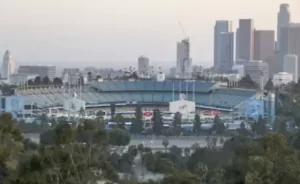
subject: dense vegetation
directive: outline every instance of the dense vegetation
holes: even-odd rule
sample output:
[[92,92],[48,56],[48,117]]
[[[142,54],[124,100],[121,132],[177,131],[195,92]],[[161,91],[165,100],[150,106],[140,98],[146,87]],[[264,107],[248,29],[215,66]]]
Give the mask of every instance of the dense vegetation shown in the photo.
[[[117,127],[110,130],[105,130],[104,125],[97,121],[83,121],[71,124],[64,122],[60,122],[54,127],[48,127],[47,131],[41,134],[39,145],[23,138],[21,131],[13,120],[11,115],[5,113],[0,116],[1,143],[0,156],[0,183],[17,184],[33,184],[64,183],[81,184],[94,183],[100,180],[115,183],[150,183],[173,184],[238,184],[242,183],[251,184],[262,184],[266,183],[275,184],[281,184],[300,183],[300,157],[299,152],[300,146],[300,132],[291,133],[286,130],[283,121],[277,121],[277,133],[267,133],[264,120],[260,120],[253,125],[253,131],[246,130],[243,124],[237,134],[225,142],[222,137],[225,128],[218,118],[215,119],[212,134],[206,138],[207,147],[203,148],[196,143],[189,148],[182,149],[174,145],[170,145],[167,137],[160,143],[166,148],[161,151],[153,151],[144,145],[130,146],[126,150],[124,146],[128,145],[130,141],[130,134],[126,130]],[[163,179],[143,181],[144,176],[150,173],[163,175]],[[195,126],[198,131],[195,133],[202,134],[198,128],[199,120],[196,116]],[[175,124],[180,122],[180,114],[174,118]],[[138,133],[140,125],[131,130]],[[160,117],[157,113],[157,124],[159,128]],[[136,173],[140,166],[141,176]],[[253,137],[254,133],[261,136]],[[139,117],[137,112],[137,125]],[[223,145],[222,149],[217,145]]]

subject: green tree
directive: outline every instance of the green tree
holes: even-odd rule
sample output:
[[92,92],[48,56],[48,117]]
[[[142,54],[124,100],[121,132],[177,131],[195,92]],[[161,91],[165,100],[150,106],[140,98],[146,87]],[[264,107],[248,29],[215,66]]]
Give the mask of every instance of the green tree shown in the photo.
[[193,128],[194,134],[195,132],[198,136],[200,131],[201,133],[201,122],[199,114],[196,114],[195,117]]
[[214,123],[213,121],[212,131],[214,131],[217,133],[215,134],[221,135],[225,132],[226,128],[223,122],[222,122],[218,116],[215,116]]
[[41,85],[42,84],[42,80],[40,76],[36,76],[38,77],[35,77],[34,82],[35,85]]
[[34,81],[31,79],[30,78],[27,82],[27,83],[29,86],[33,86],[34,85]]
[[111,116],[111,121],[114,121],[115,114],[116,108],[114,103],[113,102],[110,106]]
[[58,145],[63,144],[67,144],[71,143],[75,141],[75,133],[71,126],[67,123],[61,123],[55,128],[54,132],[54,136],[55,144]]
[[157,135],[161,135],[161,133],[163,126],[162,117],[161,112],[157,109],[156,108],[153,112],[152,123],[153,121],[153,132]]
[[124,118],[121,114],[117,114],[114,119],[114,123],[115,121],[118,125],[118,128],[125,129],[125,125],[124,122],[125,124],[125,119]]
[[48,77],[46,75],[42,80],[42,84],[44,85],[48,85],[51,84],[51,83]]
[[187,172],[177,172],[173,174],[164,178],[160,183],[163,184],[199,184],[200,180],[200,178],[195,175],[192,174]]
[[62,82],[61,78],[55,77],[53,80],[53,84],[56,85],[62,85],[63,84],[63,80]]
[[130,135],[127,131],[120,129],[114,129],[110,131],[109,132],[109,142],[111,145],[120,146],[125,146],[129,144],[130,140]]
[[266,89],[264,90],[270,91],[274,89],[274,85],[273,84],[272,79],[268,79],[268,80],[264,88]]
[[164,140],[163,138],[162,144],[165,148],[165,153],[167,150],[167,148],[169,144],[169,140],[165,138]]
[[81,119],[84,119],[85,113],[85,111],[83,107],[81,107],[79,111],[79,116],[80,114]]
[[256,133],[254,134],[261,135],[265,135],[263,134],[267,133],[267,129],[266,125],[267,123],[266,119],[263,119],[262,116],[259,116],[258,120],[252,125],[252,131]]
[[241,79],[238,83],[239,87],[250,88],[250,89],[254,89],[258,87],[256,83],[251,79],[250,75],[246,75],[245,77],[241,78]]
[[140,134],[142,132],[143,128],[143,114],[142,109],[140,105],[138,105],[135,110],[135,118],[132,123],[131,130],[132,133],[135,134]]
[[182,117],[181,113],[180,112],[176,112],[178,113],[175,113],[173,121],[173,125],[174,131],[177,133],[175,134],[180,134],[181,132]]
[[273,131],[274,131],[281,134],[286,135],[288,134],[287,127],[287,119],[282,117],[276,117],[275,122],[274,120],[274,124]]

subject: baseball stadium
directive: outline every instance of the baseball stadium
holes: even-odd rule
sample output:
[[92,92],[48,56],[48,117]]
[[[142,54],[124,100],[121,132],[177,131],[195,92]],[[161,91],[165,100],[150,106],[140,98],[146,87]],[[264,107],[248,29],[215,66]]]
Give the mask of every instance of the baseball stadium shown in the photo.
[[[154,109],[159,109],[166,114],[165,119],[172,119],[172,115],[177,111],[189,114],[192,120],[196,112],[201,114],[201,118],[211,119],[216,113],[221,118],[227,119],[238,118],[256,118],[260,115],[269,118],[273,119],[275,111],[274,98],[274,94],[266,94],[260,91],[255,90],[232,88],[223,87],[222,83],[201,81],[177,80],[166,80],[162,81],[150,80],[140,80],[136,81],[106,81],[98,82],[80,87],[57,86],[37,87],[29,87],[22,89],[15,90],[15,98],[19,98],[19,105],[14,105],[19,107],[18,111],[22,111],[23,114],[32,116],[40,112],[46,112],[52,116],[79,116],[79,111],[83,109],[87,118],[91,118],[95,117],[95,112],[102,110],[108,118],[110,114],[110,108],[113,103],[116,108],[116,114],[120,113],[126,116],[134,116],[134,110],[137,105],[141,106],[145,116],[151,116]],[[189,102],[185,110],[180,107],[171,107],[172,102],[178,101]],[[2,101],[2,110],[7,111],[14,111],[13,102],[6,101],[6,110],[4,110]],[[77,100],[79,105],[70,106],[71,100]]]

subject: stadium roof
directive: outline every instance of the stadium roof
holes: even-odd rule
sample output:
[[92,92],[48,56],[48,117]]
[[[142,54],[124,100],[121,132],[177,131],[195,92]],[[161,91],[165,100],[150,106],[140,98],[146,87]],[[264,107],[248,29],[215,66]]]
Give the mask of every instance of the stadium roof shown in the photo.
[[126,91],[166,91],[180,91],[178,90],[185,91],[207,92],[214,88],[215,83],[208,82],[202,81],[196,81],[171,80],[163,81],[159,82],[159,81],[146,80],[142,80],[140,81],[107,81],[98,83],[91,86],[91,88],[96,89],[94,90],[105,92]]

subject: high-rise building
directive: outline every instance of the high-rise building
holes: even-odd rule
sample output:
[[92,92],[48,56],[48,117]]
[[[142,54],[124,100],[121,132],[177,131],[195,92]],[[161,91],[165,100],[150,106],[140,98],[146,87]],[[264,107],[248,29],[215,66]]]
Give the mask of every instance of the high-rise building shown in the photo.
[[17,72],[21,75],[37,75],[43,78],[47,76],[50,80],[53,80],[55,78],[56,74],[56,67],[51,65],[22,65],[24,66],[19,66],[19,71]]
[[15,64],[12,56],[10,52],[10,51],[7,50],[4,55],[3,60],[3,61],[1,69],[1,77],[4,79],[9,79],[10,75],[14,74],[15,72]]
[[189,39],[185,39],[180,42],[177,43],[177,58],[176,71],[176,75],[177,75],[182,78],[191,78],[192,72],[192,61],[190,57],[190,44]]
[[252,60],[254,61],[245,62],[244,67],[245,71],[245,75],[249,75],[253,81],[257,83],[260,87],[261,88],[263,88],[267,81],[269,77],[268,70],[268,64],[262,61],[256,61]]
[[[280,73],[283,69],[283,64],[284,56],[289,54],[296,55],[297,55],[299,59],[300,55],[300,24],[290,24],[289,26],[281,28],[280,43],[280,49],[278,62],[279,68],[278,67]],[[300,65],[298,63],[298,77],[299,75],[300,69]]]
[[144,56],[140,56],[138,59],[138,75],[141,76],[148,76],[149,74],[149,58],[148,58]]
[[275,51],[275,32],[272,30],[255,30],[254,33],[254,60],[261,60],[265,62],[271,62],[270,59],[272,59],[274,55]]
[[284,56],[283,67],[283,72],[286,72],[292,74],[293,78],[293,80],[296,84],[298,81],[298,64],[299,66],[298,56],[296,55],[286,55]]
[[219,49],[220,49],[218,54],[219,58],[219,60],[217,64],[217,72],[220,73],[230,73],[234,62],[234,33],[232,32],[222,32],[219,36]]
[[238,49],[237,56],[236,60],[244,60],[248,61],[253,60],[253,55],[254,37],[254,27],[253,20],[251,19],[240,19],[239,22],[238,35],[237,39],[237,43]]
[[223,20],[217,20],[214,29],[214,68],[216,68],[218,72],[218,70],[220,63],[222,46],[221,37],[221,33],[225,33],[233,31],[232,30],[232,25],[231,21]]
[[77,85],[79,82],[79,78],[81,77],[80,70],[79,68],[64,68],[62,73],[62,77],[61,77],[63,80],[63,82],[68,83],[71,85]]
[[290,23],[290,17],[289,4],[281,4],[280,6],[280,10],[278,14],[277,21],[277,39],[276,50],[278,50],[279,52],[280,48],[281,32],[281,28],[286,27],[288,27]]

